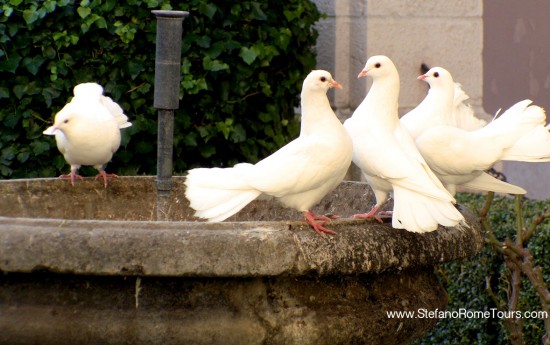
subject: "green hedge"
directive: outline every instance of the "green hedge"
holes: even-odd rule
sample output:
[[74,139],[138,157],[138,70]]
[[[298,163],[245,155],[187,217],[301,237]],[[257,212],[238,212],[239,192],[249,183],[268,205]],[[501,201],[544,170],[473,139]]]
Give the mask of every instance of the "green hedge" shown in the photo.
[[106,93],[123,107],[134,126],[123,131],[123,143],[107,170],[126,175],[156,173],[156,113],[153,107],[153,95],[156,19],[150,12],[154,9],[169,9],[190,11],[190,15],[183,23],[182,73],[180,110],[176,112],[175,145],[175,171],[180,173],[194,166],[216,166],[231,165],[239,161],[256,161],[272,152],[296,136],[299,128],[293,109],[298,105],[302,80],[315,65],[314,45],[318,36],[312,25],[321,17],[311,0],[208,1],[204,0],[173,1],[163,0],[44,0],[6,0],[0,6],[0,120],[3,126],[0,135],[0,176],[4,178],[38,177],[55,176],[68,170],[51,137],[42,135],[42,131],[51,124],[54,114],[72,97],[72,87],[80,82],[95,81],[104,86]]
[[[481,253],[469,260],[442,265],[439,269],[439,276],[449,295],[449,304],[446,310],[455,311],[464,308],[470,311],[483,311],[497,308],[486,287],[488,276],[492,291],[501,300],[508,301],[507,294],[510,282],[510,272],[504,263],[503,256],[495,253],[491,246],[485,246]],[[431,333],[414,344],[477,344],[482,345],[509,344],[508,335],[501,319],[482,318],[472,319],[461,318],[459,319],[441,319]],[[501,242],[507,238],[515,239],[516,229],[516,217],[513,198],[496,195],[489,212],[488,219],[497,237]],[[538,230],[527,245],[534,257],[535,264],[541,266],[545,281],[550,283],[550,225],[548,221],[538,226]],[[518,311],[541,311],[540,301],[529,281],[523,276]],[[524,319],[523,330],[525,344],[540,344],[542,336],[546,333],[541,319]],[[527,227],[533,218],[537,216],[549,206],[549,201],[525,200],[523,202],[523,211]],[[480,210],[487,197],[477,194],[459,194],[458,201],[474,210]]]

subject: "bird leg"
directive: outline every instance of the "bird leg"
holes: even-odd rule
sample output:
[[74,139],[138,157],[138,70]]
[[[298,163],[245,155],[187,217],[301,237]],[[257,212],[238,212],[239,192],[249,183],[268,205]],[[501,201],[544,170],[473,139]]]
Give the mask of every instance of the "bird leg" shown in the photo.
[[71,172],[68,174],[63,174],[58,177],[62,179],[69,178],[70,180],[71,185],[74,186],[75,177],[81,180],[83,180],[83,177],[80,175],[76,174],[77,170],[78,169],[71,169]]
[[109,177],[113,178],[117,178],[118,176],[119,175],[106,173],[103,169],[98,169],[99,173],[95,177],[96,180],[100,178],[101,177],[103,177],[105,189],[107,187],[108,183],[108,179]]
[[378,209],[379,211],[380,206],[375,205],[368,213],[364,214],[356,214],[353,216],[354,218],[363,219],[368,219],[373,218],[377,220],[378,222],[383,223],[382,219],[377,215]]
[[[324,227],[325,223],[331,220],[329,217],[320,215],[316,215],[311,211],[305,211],[304,214],[307,223],[311,225],[313,229],[317,232],[318,236],[323,234],[323,232],[331,234],[335,234],[335,232],[331,230]],[[317,222],[317,220],[319,220],[322,222]]]

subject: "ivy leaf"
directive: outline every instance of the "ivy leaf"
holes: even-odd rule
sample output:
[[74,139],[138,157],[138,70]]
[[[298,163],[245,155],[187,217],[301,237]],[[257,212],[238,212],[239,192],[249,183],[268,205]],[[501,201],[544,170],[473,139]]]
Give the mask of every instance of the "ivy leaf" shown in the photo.
[[265,14],[261,8],[261,4],[257,2],[253,2],[251,3],[252,9],[252,18],[258,20],[265,20],[267,19],[267,15]]
[[206,70],[214,72],[229,69],[229,65],[218,60],[212,60],[209,56],[205,56],[203,59],[203,68]]
[[36,75],[38,73],[39,69],[41,66],[45,61],[44,57],[38,55],[32,58],[27,57],[22,60],[21,65],[25,67],[32,75]]
[[44,8],[50,13],[54,11],[56,7],[56,1],[52,0],[48,0],[44,2]]
[[249,65],[253,63],[259,55],[260,53],[256,47],[246,48],[248,47],[242,47],[240,51],[239,56]]
[[205,15],[210,19],[212,19],[217,11],[217,7],[213,4],[209,3],[201,2],[199,6],[199,12]]
[[8,6],[9,5],[4,5],[2,8],[5,17],[10,17],[13,12],[13,8]]
[[144,67],[142,62],[137,60],[132,60],[134,61],[128,61],[127,67],[130,74],[131,79],[134,79],[143,71]]
[[197,45],[202,48],[206,48],[210,47],[211,39],[209,36],[205,35],[197,39],[196,42]]
[[27,24],[28,25],[32,24],[33,23],[37,20],[39,19],[39,15],[37,11],[34,9],[23,10],[23,18]]
[[35,141],[30,145],[32,150],[35,155],[39,155],[49,150],[50,149],[50,145],[48,142],[42,141]]
[[7,87],[0,86],[0,98],[9,98],[9,91]]
[[221,41],[220,42],[216,42],[213,44],[211,46],[208,50],[207,52],[209,56],[213,59],[217,58],[225,49],[225,43]]
[[87,7],[78,7],[77,10],[77,12],[82,19],[86,18],[87,16],[91,14],[91,9]]
[[18,99],[22,99],[23,95],[25,94],[26,86],[24,85],[15,85],[13,89],[13,91],[15,95]]
[[0,71],[5,71],[13,73],[16,71],[22,58],[17,52],[11,54],[8,57],[0,59]]
[[207,145],[203,145],[199,146],[199,150],[201,154],[204,158],[208,158],[215,154],[216,153],[216,149],[214,146],[206,144]]

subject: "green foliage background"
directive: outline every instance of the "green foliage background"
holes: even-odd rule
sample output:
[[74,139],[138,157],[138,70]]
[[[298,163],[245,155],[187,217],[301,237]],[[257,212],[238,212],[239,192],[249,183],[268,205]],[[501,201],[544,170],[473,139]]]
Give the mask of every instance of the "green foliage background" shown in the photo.
[[156,21],[150,10],[167,9],[190,11],[190,15],[183,23],[182,73],[180,109],[176,113],[174,169],[181,173],[193,166],[226,166],[241,161],[253,162],[269,154],[296,136],[299,128],[293,109],[299,104],[299,95],[303,78],[315,65],[314,45],[318,34],[312,26],[321,16],[314,4],[308,0],[258,0],[254,1],[190,0],[184,2],[164,0],[44,0],[6,0],[0,6],[0,162],[0,176],[4,178],[53,177],[69,169],[56,147],[54,139],[41,133],[50,125],[56,112],[71,98],[73,86],[81,82],[94,81],[104,86],[105,93],[121,105],[133,124],[131,128],[123,130],[123,143],[107,169],[122,175],[156,174],[156,112],[153,107],[153,97]]
[[[486,288],[486,277],[489,277],[492,291],[503,301],[508,302],[507,294],[511,280],[509,270],[500,254],[496,254],[490,246],[485,246],[481,253],[468,260],[454,262],[439,266],[439,272],[443,285],[448,292],[449,300],[447,310],[454,311],[464,308],[470,311],[483,311],[497,308]],[[509,344],[507,331],[500,319],[441,319],[435,328],[424,338],[414,343],[415,345],[442,344],[448,345],[471,344],[486,345]],[[495,196],[488,217],[493,230],[501,242],[507,238],[515,239],[516,229],[516,217],[513,198],[502,196]],[[550,223],[546,221],[540,225],[528,244],[535,261],[535,265],[541,265],[545,281],[550,283]],[[518,311],[541,311],[540,300],[526,277],[523,277]],[[523,327],[525,344],[540,344],[545,331],[542,319],[524,319]],[[523,204],[523,212],[527,227],[531,225],[531,220],[549,207],[548,200],[541,201],[524,199]],[[464,193],[457,196],[457,201],[475,211],[481,209],[486,199],[485,195]]]

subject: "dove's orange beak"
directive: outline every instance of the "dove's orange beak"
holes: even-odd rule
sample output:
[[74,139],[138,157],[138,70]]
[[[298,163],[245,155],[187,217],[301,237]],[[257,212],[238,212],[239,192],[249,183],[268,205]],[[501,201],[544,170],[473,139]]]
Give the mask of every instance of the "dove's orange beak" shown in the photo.
[[334,81],[330,82],[330,86],[338,89],[343,89],[343,86],[339,83],[337,81],[333,80]]
[[369,71],[371,69],[364,69],[358,74],[357,78],[360,78],[366,76],[366,75]]
[[418,80],[423,80],[427,78],[428,76],[424,74],[417,77]]

